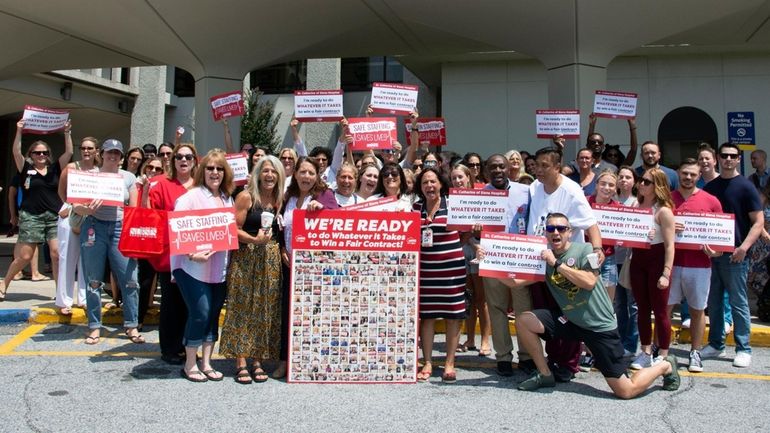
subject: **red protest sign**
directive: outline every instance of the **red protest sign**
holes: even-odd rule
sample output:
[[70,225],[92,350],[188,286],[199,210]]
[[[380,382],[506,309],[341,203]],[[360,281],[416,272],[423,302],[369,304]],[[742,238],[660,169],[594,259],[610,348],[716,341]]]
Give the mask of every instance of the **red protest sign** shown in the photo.
[[382,118],[348,118],[348,130],[352,134],[353,138],[352,150],[390,149],[393,147],[392,143],[397,140],[396,122],[396,118],[392,117],[386,117]]
[[[446,130],[444,118],[437,117],[439,118],[419,118],[417,124],[419,136],[419,144],[439,146],[446,145]],[[411,119],[405,118],[404,121],[406,127],[407,137],[407,143],[411,146],[411,136],[412,128]]]
[[237,226],[235,220],[235,208],[216,208],[208,209],[168,212],[170,255],[191,254],[206,251],[224,251],[238,249],[237,232]]
[[233,91],[211,97],[210,100],[214,121],[219,121],[224,118],[235,116],[240,116],[244,114],[244,108],[243,99],[241,91]]

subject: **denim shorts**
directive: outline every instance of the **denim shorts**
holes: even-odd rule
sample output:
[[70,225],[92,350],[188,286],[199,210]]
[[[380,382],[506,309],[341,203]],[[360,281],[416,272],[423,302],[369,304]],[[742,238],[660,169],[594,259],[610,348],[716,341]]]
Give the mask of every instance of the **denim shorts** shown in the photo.
[[606,257],[600,269],[601,277],[602,282],[605,287],[610,286],[618,286],[618,271],[614,255],[610,256]]
[[38,215],[34,215],[20,209],[19,214],[19,233],[17,241],[23,243],[38,244],[57,239],[58,221],[58,215],[50,211],[46,211]]

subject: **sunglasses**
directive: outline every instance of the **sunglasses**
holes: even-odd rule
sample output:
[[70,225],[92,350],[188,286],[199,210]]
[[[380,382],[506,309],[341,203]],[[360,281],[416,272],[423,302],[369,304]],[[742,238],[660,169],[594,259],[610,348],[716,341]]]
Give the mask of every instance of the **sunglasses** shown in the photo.
[[545,230],[549,233],[553,233],[557,231],[560,233],[563,233],[570,229],[570,227],[562,225],[546,225]]
[[173,152],[161,152],[157,155],[160,155],[162,157],[169,157],[171,156]]
[[723,159],[737,159],[739,158],[739,154],[727,153],[720,153],[719,156]]
[[31,155],[40,156],[48,156],[50,152],[48,151],[31,151],[30,153]]
[[390,177],[394,178],[398,178],[400,177],[398,172],[396,171],[390,171],[382,173],[382,177],[385,178],[390,178]]
[[194,159],[194,155],[192,154],[178,154],[173,157],[178,161],[185,160],[186,160],[190,161]]
[[280,160],[285,161],[294,161],[294,158],[290,156],[283,156],[285,157],[280,157]]
[[421,164],[416,164],[412,166],[414,167],[412,168],[417,169],[422,169],[423,165]]
[[605,143],[603,141],[595,140],[589,140],[589,143],[594,144],[601,144]]
[[390,154],[394,153],[393,149],[382,149],[381,152],[385,154]]
[[481,164],[479,163],[468,163],[467,166],[469,168],[480,168],[481,166]]
[[154,166],[146,166],[145,171],[163,172],[163,168],[162,167]]
[[128,157],[129,161],[135,161],[133,162],[140,161],[143,159],[140,157]]
[[639,182],[641,184],[645,186],[649,186],[653,184],[654,182],[655,181],[645,178],[641,178]]
[[222,172],[222,174],[225,170],[225,168],[223,167],[207,166],[205,167],[206,171],[212,172],[216,171],[217,172]]
[[424,161],[424,163],[423,163],[425,167],[434,167],[438,165],[437,161]]
[[91,147],[81,146],[80,149],[82,151],[95,151],[96,149],[95,147]]

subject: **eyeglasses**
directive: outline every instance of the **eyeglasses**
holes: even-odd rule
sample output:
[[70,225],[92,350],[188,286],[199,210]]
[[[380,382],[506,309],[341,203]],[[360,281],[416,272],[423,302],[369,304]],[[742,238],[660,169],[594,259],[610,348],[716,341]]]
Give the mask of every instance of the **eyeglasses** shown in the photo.
[[226,168],[222,167],[210,166],[206,166],[205,169],[210,172],[216,171],[217,172],[224,172]]
[[178,161],[185,160],[186,160],[190,161],[194,159],[194,155],[192,154],[178,154],[173,157]]
[[649,186],[653,184],[654,182],[655,181],[645,178],[641,178],[639,181],[639,183],[645,186]]
[[560,233],[563,233],[570,229],[570,227],[562,225],[546,225],[545,230],[549,233],[553,233],[557,231]]
[[390,177],[394,178],[398,178],[400,177],[398,172],[396,171],[390,171],[382,173],[383,178],[390,178]]
[[283,161],[294,161],[294,158],[290,156],[286,156],[278,158]]
[[145,171],[163,172],[163,168],[159,166],[146,166]]
[[40,156],[47,156],[51,153],[48,151],[31,151],[30,153],[31,155]]
[[479,163],[468,163],[467,166],[469,168],[480,168],[481,166],[481,164]]
[[158,155],[162,157],[169,157],[174,153],[172,152],[160,152]]
[[140,161],[143,159],[140,157],[128,157],[129,161],[138,162],[136,161]]
[[321,162],[327,162],[328,160],[327,158],[323,157],[315,157],[316,161],[320,163]]
[[739,155],[740,154],[734,153],[720,153],[719,156],[723,159],[738,159]]

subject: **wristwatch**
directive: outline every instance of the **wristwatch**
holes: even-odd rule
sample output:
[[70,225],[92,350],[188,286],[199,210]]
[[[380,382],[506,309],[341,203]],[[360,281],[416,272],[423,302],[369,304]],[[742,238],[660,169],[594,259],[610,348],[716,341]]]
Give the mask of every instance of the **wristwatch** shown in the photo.
[[563,265],[562,264],[562,261],[558,259],[555,262],[553,267],[555,271],[558,270],[559,266]]

